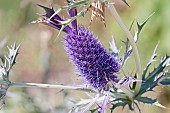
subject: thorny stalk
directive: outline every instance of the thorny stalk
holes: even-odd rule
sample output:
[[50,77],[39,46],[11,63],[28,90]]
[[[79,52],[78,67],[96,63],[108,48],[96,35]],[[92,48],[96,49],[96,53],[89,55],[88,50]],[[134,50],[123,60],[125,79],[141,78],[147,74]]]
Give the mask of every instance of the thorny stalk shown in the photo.
[[[116,10],[113,4],[112,4],[108,6],[110,7],[109,8],[113,17],[114,17],[116,21],[124,32],[129,40],[130,43],[133,49],[135,61],[137,70],[138,78],[140,80],[142,80],[142,75],[141,66],[139,53],[136,45],[132,35],[128,29],[123,22]],[[135,92],[135,94],[139,92],[141,86],[141,82],[137,82]]]

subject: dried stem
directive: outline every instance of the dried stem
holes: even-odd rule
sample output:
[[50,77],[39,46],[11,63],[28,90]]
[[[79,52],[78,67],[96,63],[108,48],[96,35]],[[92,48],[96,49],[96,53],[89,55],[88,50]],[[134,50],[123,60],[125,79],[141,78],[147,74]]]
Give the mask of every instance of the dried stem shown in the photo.
[[[141,66],[139,53],[137,47],[135,43],[132,35],[129,30],[125,25],[121,19],[115,8],[113,4],[112,3],[109,7],[110,10],[112,15],[115,19],[116,21],[124,32],[129,40],[130,43],[132,47],[134,54],[135,61],[137,70],[138,79],[141,80],[142,80],[142,75]],[[136,89],[135,88],[135,93],[139,93],[137,92],[139,91],[141,86],[141,82],[137,82]]]
[[[88,88],[78,87],[80,86],[74,86],[62,85],[48,84],[33,83],[29,83],[17,82],[10,82],[9,85],[9,87],[27,87],[42,88],[49,88],[60,89],[73,90],[86,91],[96,93],[96,91]],[[6,84],[6,81],[0,81],[0,84]]]

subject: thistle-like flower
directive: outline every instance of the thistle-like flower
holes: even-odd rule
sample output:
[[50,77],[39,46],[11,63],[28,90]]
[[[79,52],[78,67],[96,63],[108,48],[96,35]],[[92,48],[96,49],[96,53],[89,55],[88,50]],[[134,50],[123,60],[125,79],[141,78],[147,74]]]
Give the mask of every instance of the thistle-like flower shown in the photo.
[[[116,59],[108,53],[102,45],[92,33],[87,29],[81,25],[82,26],[77,26],[77,22],[78,21],[74,20],[71,22],[72,26],[67,26],[62,30],[66,33],[67,33],[65,37],[64,38],[64,47],[66,51],[66,52],[73,63],[79,71],[81,76],[84,78],[85,82],[97,89],[100,90],[104,89],[107,83],[111,81],[116,82],[117,78],[115,74],[119,71],[121,66],[117,59]],[[62,25],[61,22],[64,21],[60,16],[58,16],[52,8],[49,8],[42,6],[46,11],[46,13],[44,16],[44,21],[46,18],[46,24],[52,27],[57,29],[61,29]],[[70,17],[73,17],[77,15],[77,11],[74,7],[70,9],[68,13],[69,13]]]
[[113,78],[116,78],[116,76],[112,74],[114,74],[120,70],[120,65],[118,61],[114,58],[107,52],[106,51],[101,44],[93,35],[90,31],[82,26],[78,26],[78,28],[77,29],[73,29],[73,31],[71,34],[67,34],[65,37],[65,39],[64,43],[65,49],[70,58],[73,62],[74,64],[88,83],[90,83],[93,87],[98,88],[104,88],[109,81]]
[[[81,102],[80,106],[81,105],[87,104],[79,113],[84,113],[89,110],[91,106],[97,103],[98,107],[98,113],[104,113],[105,110],[110,102],[112,104],[111,113],[116,107],[128,105],[130,110],[134,110],[134,105],[136,105],[140,112],[138,105],[134,100],[141,102],[150,104],[154,104],[160,107],[156,100],[147,97],[143,97],[142,94],[148,91],[152,91],[154,87],[158,86],[158,83],[165,84],[169,84],[169,77],[167,80],[163,79],[164,75],[170,75],[164,72],[166,67],[169,66],[170,57],[167,55],[157,68],[155,68],[147,77],[146,75],[149,67],[154,60],[156,53],[156,48],[147,66],[143,71],[142,80],[138,80],[134,79],[134,77],[130,75],[125,78],[119,78],[117,75],[120,70],[125,64],[129,57],[132,52],[132,48],[129,44],[128,39],[125,43],[126,49],[124,57],[119,57],[119,52],[116,46],[114,39],[110,42],[110,46],[111,54],[107,51],[97,39],[88,29],[81,25],[77,25],[76,19],[79,14],[75,7],[70,7],[68,13],[71,19],[65,20],[58,15],[52,8],[48,8],[40,5],[39,6],[45,9],[46,13],[41,20],[38,21],[61,31],[61,30],[67,34],[64,37],[64,47],[66,52],[76,68],[80,72],[80,76],[84,79],[85,83],[89,84],[89,85],[98,90],[95,97],[91,100],[90,100],[88,104],[86,102]],[[134,41],[137,42],[139,34],[142,28],[149,18],[149,16],[141,25],[137,21],[138,29],[135,33],[134,37]],[[141,82],[141,88],[137,94],[133,93],[133,91],[136,87],[136,82]],[[110,82],[114,82],[114,88],[110,86],[109,90],[105,90],[105,86]],[[102,90],[104,95],[100,95]],[[71,22],[71,26],[67,24]],[[103,101],[99,101],[101,97]],[[122,59],[120,63],[119,58]],[[159,74],[162,73],[164,74]]]

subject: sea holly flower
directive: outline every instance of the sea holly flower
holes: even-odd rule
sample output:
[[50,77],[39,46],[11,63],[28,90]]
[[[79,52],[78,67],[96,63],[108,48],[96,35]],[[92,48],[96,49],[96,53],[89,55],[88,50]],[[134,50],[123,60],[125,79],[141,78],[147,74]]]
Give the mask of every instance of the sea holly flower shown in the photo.
[[[152,99],[148,97],[144,97],[141,95],[148,91],[152,91],[154,87],[155,87],[160,83],[164,85],[170,84],[168,83],[169,78],[164,79],[165,76],[170,74],[169,73],[165,74],[165,69],[169,64],[169,56],[167,56],[163,59],[158,67],[154,69],[151,73],[147,73],[149,67],[154,60],[155,56],[155,50],[153,55],[147,66],[144,70],[142,76],[142,80],[138,80],[132,75],[127,76],[127,77],[122,79],[117,76],[123,66],[126,62],[130,56],[133,50],[131,45],[129,45],[128,39],[125,43],[126,50],[123,58],[119,56],[119,51],[116,46],[114,38],[110,44],[110,52],[107,52],[106,50],[93,34],[86,28],[82,25],[77,25],[76,19],[78,14],[76,8],[71,6],[73,5],[72,3],[70,8],[68,4],[68,13],[71,19],[65,20],[59,16],[57,12],[52,8],[48,8],[40,5],[39,6],[45,9],[46,13],[42,16],[44,17],[36,22],[41,22],[56,29],[61,30],[67,34],[64,37],[64,47],[67,53],[73,64],[80,73],[80,76],[84,79],[85,83],[92,87],[93,89],[97,89],[97,93],[95,97],[91,99],[88,103],[87,102],[80,102],[82,106],[86,105],[79,113],[84,113],[89,110],[92,105],[96,104],[98,107],[90,111],[93,113],[98,110],[99,113],[103,113],[107,107],[110,102],[112,105],[111,112],[117,107],[121,106],[123,107],[127,105],[130,110],[134,110],[134,105],[140,110],[136,101],[155,105],[160,106],[156,99]],[[134,38],[135,43],[138,39],[139,33],[147,21],[148,21],[149,17],[141,24],[137,23],[138,28],[135,33]],[[141,82],[141,87],[137,93],[134,92],[136,86],[136,82]],[[71,25],[67,24],[71,22]],[[105,87],[109,85],[109,88]]]
[[79,26],[77,30],[78,31],[73,32],[73,34],[66,35],[65,40],[65,44],[64,42],[65,49],[70,58],[73,62],[74,64],[80,72],[81,74],[89,84],[96,88],[103,89],[110,80],[112,78],[116,78],[116,76],[114,74],[118,72],[120,69],[120,65],[118,61],[114,58],[102,47],[101,43],[97,41],[97,40],[90,31],[86,29],[82,26]]
[[[116,81],[117,77],[116,78],[116,73],[120,71],[121,66],[118,60],[111,56],[109,52],[107,52],[100,42],[97,39],[88,29],[81,25],[79,27],[76,20],[73,20],[71,23],[72,26],[67,25],[63,30],[66,34],[64,38],[64,47],[66,51],[66,52],[73,63],[79,71],[81,76],[83,77],[86,83],[93,87],[98,89],[99,91],[104,89],[107,83],[111,81]],[[59,22],[64,21],[60,16],[58,16],[52,8],[48,8],[40,5],[38,5],[45,9],[47,13],[44,16],[50,21],[45,24],[57,29],[61,29],[62,23]],[[71,18],[77,15],[77,10],[73,6],[68,12]]]
[[[71,26],[67,25],[63,28],[63,32],[67,33],[66,34],[64,38],[64,47],[66,51],[66,52],[78,71],[80,72],[80,76],[84,79],[85,83],[94,88],[97,89],[98,92],[102,92],[107,89],[108,90],[110,90],[106,88],[107,84],[111,83],[116,84],[114,83],[119,84],[120,87],[123,83],[123,85],[128,84],[130,84],[132,79],[125,78],[124,80],[120,79],[117,75],[117,74],[120,70],[122,66],[120,61],[118,57],[118,53],[117,52],[117,56],[112,55],[111,53],[106,51],[106,50],[93,34],[86,28],[82,25],[77,25],[77,23],[76,19],[72,21],[71,22]],[[42,19],[38,21],[38,23],[40,22],[44,23],[49,26],[59,30],[62,29],[63,24],[61,24],[66,22],[64,21],[68,21],[62,18],[55,12],[53,8],[49,8],[39,5],[41,7],[46,10],[46,14],[44,14]],[[99,110],[100,113],[103,113],[105,109],[106,109],[110,98],[109,97],[109,93],[107,93],[105,98]],[[71,18],[73,18],[77,15],[77,11],[75,7],[69,9],[68,13]],[[94,101],[90,102],[80,113],[84,113],[84,111],[86,111],[95,103],[98,98],[98,96],[97,96]],[[116,53],[117,51],[112,48],[112,52]],[[111,43],[109,44],[113,44],[112,47],[117,45]]]
[[[80,13],[77,14],[77,11],[75,7],[82,6],[90,7],[93,11],[92,15],[98,17],[103,16],[104,12],[104,8],[101,8],[101,5],[111,0],[67,0],[69,4],[59,9],[69,9],[68,12],[70,19],[66,20],[62,18],[58,15],[58,11],[54,11],[53,8],[49,8],[39,5],[41,7],[45,9],[46,13],[43,18],[35,22],[41,22],[47,25],[66,33],[64,40],[64,47],[69,57],[77,69],[80,73],[80,75],[89,86],[91,86],[90,88],[78,86],[46,84],[33,83],[29,83],[11,82],[9,74],[11,69],[14,65],[18,54],[19,47],[15,44],[8,48],[9,52],[4,56],[0,59],[0,77],[1,75],[0,84],[0,103],[5,105],[5,99],[7,92],[10,87],[30,87],[49,88],[53,88],[68,89],[86,91],[91,93],[86,93],[90,99],[82,99],[75,104],[76,106],[68,113],[84,113],[89,110],[92,113],[104,113],[108,107],[108,105],[111,105],[110,112],[112,112],[115,108],[128,106],[130,111],[136,108],[142,113],[137,103],[145,103],[155,105],[164,108],[166,108],[157,101],[157,99],[153,99],[149,97],[142,95],[147,92],[153,91],[155,87],[160,86],[158,85],[165,86],[170,85],[170,73],[169,69],[170,63],[170,56],[167,55],[163,57],[158,65],[153,69],[149,69],[152,63],[156,61],[157,54],[156,52],[158,45],[156,46],[154,51],[148,63],[144,69],[142,74],[140,70],[133,74],[128,74],[128,76],[123,73],[126,77],[120,79],[117,75],[122,73],[120,72],[133,51],[135,55],[135,43],[138,39],[139,34],[141,30],[149,18],[149,17],[141,24],[137,23],[138,28],[135,33],[134,38],[130,32],[126,32],[126,26],[122,26],[123,30],[127,33],[126,35],[128,38],[126,42],[124,42],[125,46],[125,50],[124,57],[119,56],[119,49],[117,49],[116,44],[114,38],[110,44],[110,52],[107,52],[106,50],[93,34],[86,28],[82,25],[77,25],[76,19]],[[114,8],[113,6],[110,10],[118,23],[123,25],[121,19]],[[142,80],[136,80],[139,79],[139,74]],[[126,0],[122,0],[122,1],[126,3]],[[71,25],[67,24],[71,22]],[[94,106],[94,108],[91,107]]]

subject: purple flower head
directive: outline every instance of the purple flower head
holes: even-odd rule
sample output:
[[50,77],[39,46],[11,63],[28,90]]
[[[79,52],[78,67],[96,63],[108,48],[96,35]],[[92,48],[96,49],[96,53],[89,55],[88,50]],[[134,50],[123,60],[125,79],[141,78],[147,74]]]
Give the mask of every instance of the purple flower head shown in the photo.
[[[116,82],[117,76],[114,75],[120,70],[120,63],[113,57],[108,53],[102,45],[97,39],[89,30],[82,26],[77,26],[77,21],[75,20],[71,22],[72,26],[73,27],[67,26],[65,27],[64,32],[68,34],[64,37],[64,47],[69,57],[78,70],[79,70],[80,74],[84,79],[89,84],[95,88],[100,89],[98,90],[104,89],[104,88],[108,82],[112,80],[112,81]],[[62,18],[57,15],[53,9],[47,8],[43,6],[43,7],[46,11],[45,17],[51,20],[48,24],[50,26],[57,29],[60,29],[62,25],[61,25],[60,21],[64,21]],[[77,15],[77,11],[76,8],[71,8],[68,13],[69,13],[70,17],[73,17]]]

